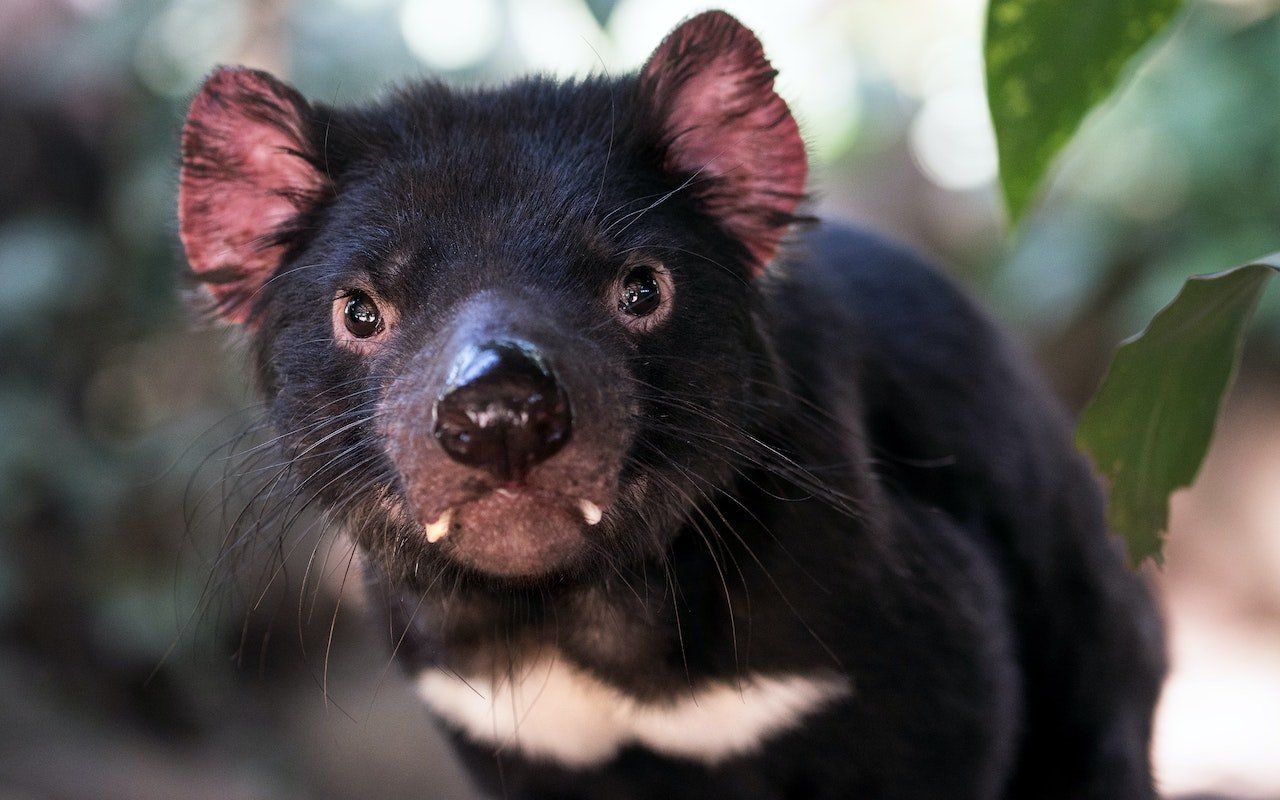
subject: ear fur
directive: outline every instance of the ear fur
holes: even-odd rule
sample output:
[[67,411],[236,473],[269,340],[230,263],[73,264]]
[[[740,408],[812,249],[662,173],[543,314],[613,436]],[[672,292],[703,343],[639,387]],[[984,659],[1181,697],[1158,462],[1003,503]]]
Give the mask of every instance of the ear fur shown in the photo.
[[208,77],[193,100],[182,132],[178,211],[180,235],[192,272],[208,288],[219,314],[229,322],[248,323],[252,312],[252,300],[265,281],[277,270],[286,251],[290,230],[301,214],[318,204],[331,192],[311,136],[313,111],[300,94],[267,73],[241,67],[221,67]]
[[648,100],[661,123],[665,168],[685,180],[724,229],[744,244],[752,258],[757,275],[773,259],[788,225],[797,220],[793,212],[803,198],[808,167],[803,140],[787,105],[774,90],[775,71],[765,57],[761,43],[752,32],[724,11],[709,11],[689,19],[667,36],[640,72],[641,95]]

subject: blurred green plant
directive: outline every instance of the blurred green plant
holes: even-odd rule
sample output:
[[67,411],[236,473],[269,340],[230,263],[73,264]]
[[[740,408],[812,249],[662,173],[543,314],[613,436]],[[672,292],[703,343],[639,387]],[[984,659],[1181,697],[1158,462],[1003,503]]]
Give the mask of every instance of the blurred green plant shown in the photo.
[[987,93],[997,136],[1000,178],[1011,216],[1015,222],[1024,214],[1052,160],[1073,135],[1088,112],[1113,92],[1129,60],[1165,28],[1180,6],[1182,0],[991,0],[987,17],[985,50]]
[[1280,266],[1280,253],[1264,261],[1217,274],[1189,278],[1174,301],[1159,312],[1144,331],[1120,345],[1103,383],[1082,416],[1076,435],[1080,446],[1090,452],[1111,485],[1110,524],[1127,542],[1134,562],[1149,557],[1161,561],[1160,532],[1167,528],[1169,494],[1192,483],[1211,442],[1220,402],[1235,376],[1245,329],[1270,278]]
[[[1280,254],[1218,274],[1191,276],[1171,303],[1157,313],[1145,330],[1121,344],[1099,388],[1081,416],[1076,443],[1091,456],[1111,487],[1107,518],[1113,531],[1125,538],[1132,563],[1162,559],[1162,534],[1167,527],[1169,495],[1192,484],[1210,446],[1221,403],[1234,378],[1247,326],[1272,275],[1280,268]],[[1091,110],[1113,93],[1124,70],[1138,52],[1169,25],[1181,0],[990,0],[985,50],[989,103],[998,143],[1001,183],[1014,227],[1027,210],[1052,162]]]

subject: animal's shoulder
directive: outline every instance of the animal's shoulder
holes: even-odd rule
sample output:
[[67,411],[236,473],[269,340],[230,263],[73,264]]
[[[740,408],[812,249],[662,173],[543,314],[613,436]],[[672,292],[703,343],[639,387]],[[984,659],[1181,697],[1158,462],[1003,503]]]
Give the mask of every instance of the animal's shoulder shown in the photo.
[[971,515],[975,507],[958,508],[954,502],[1006,505],[1024,489],[1043,497],[1070,484],[1082,503],[1100,508],[1100,500],[1072,443],[1069,416],[1049,390],[1029,355],[950,277],[908,249],[872,233],[836,225],[821,225],[805,234],[766,293],[783,361],[816,400],[847,393],[855,394],[872,457],[886,477],[950,511]]

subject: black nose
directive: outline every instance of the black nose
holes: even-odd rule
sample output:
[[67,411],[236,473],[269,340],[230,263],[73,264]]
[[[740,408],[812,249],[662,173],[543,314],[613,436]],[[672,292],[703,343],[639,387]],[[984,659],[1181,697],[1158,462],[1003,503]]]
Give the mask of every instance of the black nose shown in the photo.
[[567,395],[543,357],[530,343],[511,341],[496,341],[465,348],[453,362],[444,393],[437,401],[434,434],[445,452],[454,460],[486,471],[504,483],[520,482],[532,467],[552,456],[568,442],[571,432],[571,413]]

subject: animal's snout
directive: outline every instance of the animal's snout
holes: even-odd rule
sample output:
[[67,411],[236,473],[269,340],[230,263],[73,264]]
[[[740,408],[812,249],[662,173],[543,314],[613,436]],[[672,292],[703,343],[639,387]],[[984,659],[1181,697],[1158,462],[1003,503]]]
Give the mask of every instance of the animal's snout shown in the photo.
[[553,456],[569,441],[572,430],[572,416],[568,395],[542,353],[529,342],[505,340],[464,347],[452,363],[443,392],[436,402],[434,434],[443,450],[455,461],[488,472],[503,484],[520,483],[534,466]]

